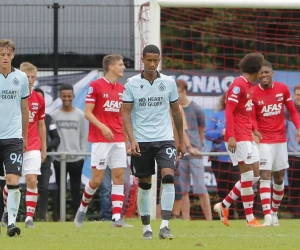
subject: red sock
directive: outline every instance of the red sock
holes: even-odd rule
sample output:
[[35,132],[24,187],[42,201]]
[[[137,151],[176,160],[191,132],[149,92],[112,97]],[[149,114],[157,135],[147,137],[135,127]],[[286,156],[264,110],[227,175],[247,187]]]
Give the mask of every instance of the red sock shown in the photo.
[[241,187],[241,183],[242,182],[238,181],[230,192],[225,198],[222,202],[225,206],[227,208],[229,208],[234,201],[239,198],[241,194],[240,191]]
[[29,219],[33,219],[37,203],[38,197],[38,192],[37,188],[35,189],[31,189],[27,188],[26,193],[26,207],[27,211],[26,216],[26,222]]
[[113,183],[112,188],[111,198],[112,202],[112,219],[116,221],[120,219],[121,218],[122,210],[124,199],[124,185],[114,185]]
[[274,183],[273,186],[272,204],[272,209],[271,207],[272,213],[277,213],[279,207],[281,202],[284,195],[284,182],[280,185],[278,185]]
[[262,207],[264,214],[265,215],[271,214],[270,213],[270,207],[271,201],[270,203],[271,197],[271,190],[270,185],[271,181],[269,180],[260,180],[260,187],[259,189],[262,206]]
[[248,222],[252,221],[254,218],[253,211],[253,207],[254,193],[252,188],[252,184],[254,176],[253,171],[249,171],[242,174],[241,175],[241,197],[243,204],[245,215]]
[[82,198],[81,204],[79,208],[79,211],[84,212],[86,212],[88,207],[88,205],[92,199],[92,198],[94,195],[97,189],[97,188],[95,189],[91,187],[90,182],[88,182],[85,187]]

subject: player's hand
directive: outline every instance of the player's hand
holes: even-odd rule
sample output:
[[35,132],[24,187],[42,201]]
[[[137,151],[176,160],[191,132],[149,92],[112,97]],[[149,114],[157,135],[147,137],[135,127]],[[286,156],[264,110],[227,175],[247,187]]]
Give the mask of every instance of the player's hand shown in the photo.
[[300,129],[298,129],[296,134],[296,138],[298,142],[299,145],[300,143]]
[[260,138],[258,136],[254,135],[253,134],[253,139],[256,144],[259,145],[260,142]]
[[191,146],[189,147],[188,148],[188,152],[192,155],[196,156],[200,156],[201,155],[201,151],[198,150],[198,149]]
[[23,138],[23,153],[26,152],[27,148],[27,138]]
[[228,140],[228,150],[233,153],[235,153],[237,147],[237,143],[236,142],[235,137],[230,137]]
[[179,143],[177,147],[177,156],[180,158],[184,157],[184,156],[186,152],[186,148],[184,144],[185,143]]
[[41,153],[41,162],[43,163],[45,160],[47,156],[47,151],[46,150],[42,150]]
[[126,152],[129,157],[132,153],[130,145],[127,145],[126,148]]
[[254,130],[253,133],[255,136],[259,137],[259,139],[262,139],[262,137],[261,133],[256,130]]
[[107,140],[112,141],[114,139],[114,135],[110,129],[106,126],[103,126],[101,129],[103,135]]
[[136,156],[140,157],[141,155],[139,145],[135,140],[131,142],[131,151],[134,156]]

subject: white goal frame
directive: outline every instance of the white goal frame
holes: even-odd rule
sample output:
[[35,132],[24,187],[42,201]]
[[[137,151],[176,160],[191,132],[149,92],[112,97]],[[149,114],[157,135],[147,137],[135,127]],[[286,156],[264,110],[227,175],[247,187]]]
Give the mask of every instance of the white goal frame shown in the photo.
[[[149,35],[148,44],[152,44],[158,46],[161,52],[161,22],[160,24],[161,16],[161,8],[164,7],[174,8],[178,7],[185,8],[239,8],[262,9],[300,9],[300,0],[290,0],[286,1],[282,0],[253,0],[249,1],[237,0],[149,0]],[[157,176],[153,174],[152,178],[151,199],[151,213],[150,215],[151,219],[156,219],[156,202]],[[161,62],[158,67],[158,70],[161,70]],[[210,153],[203,153],[203,155],[210,155]],[[136,63],[137,67],[140,66]]]

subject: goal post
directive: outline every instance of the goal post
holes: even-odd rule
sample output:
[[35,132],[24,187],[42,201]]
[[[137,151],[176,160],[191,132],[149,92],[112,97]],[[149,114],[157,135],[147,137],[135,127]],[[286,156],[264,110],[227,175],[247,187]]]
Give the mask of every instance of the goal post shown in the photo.
[[[300,27],[300,0],[253,0],[249,1],[233,0],[151,0],[140,8],[138,25],[141,44],[139,44],[140,52],[146,45],[151,44],[158,46],[162,55],[162,59],[157,70],[163,70],[177,79],[183,79],[188,83],[189,93],[193,100],[197,99],[204,110],[212,110],[218,99],[227,89],[228,85],[238,74],[236,66],[238,62],[245,54],[256,51],[262,52],[267,60],[273,63],[275,69],[279,71],[276,80],[284,82],[289,86],[290,90],[300,81],[300,68],[299,59],[300,43],[298,38]],[[152,178],[151,201],[151,219],[156,219],[156,191],[157,177],[155,174]],[[140,60],[136,65],[143,69]],[[211,113],[205,113],[206,118],[210,118]],[[208,156],[209,152],[202,155]],[[136,57],[141,58],[139,53]]]

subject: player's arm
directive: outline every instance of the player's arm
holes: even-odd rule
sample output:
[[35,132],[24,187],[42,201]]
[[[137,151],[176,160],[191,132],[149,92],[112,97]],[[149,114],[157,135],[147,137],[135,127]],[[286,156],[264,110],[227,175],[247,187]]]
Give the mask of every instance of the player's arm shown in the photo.
[[42,162],[44,162],[46,158],[47,154],[47,142],[45,120],[45,103],[44,98],[41,103],[41,107],[38,113],[38,133],[40,138],[41,144],[41,158]]
[[29,116],[28,99],[29,98],[25,98],[21,100],[21,104],[22,122],[22,129],[23,143],[23,148],[24,152],[26,151],[27,147],[28,132]]
[[40,138],[41,144],[41,155],[42,161],[43,163],[46,158],[47,154],[47,150],[46,133],[46,128],[45,124],[44,119],[38,121],[38,133]]

